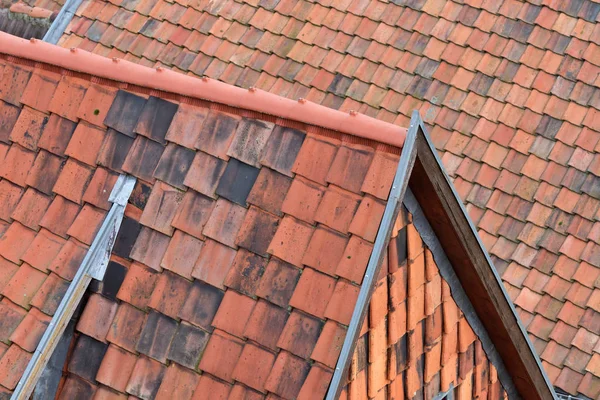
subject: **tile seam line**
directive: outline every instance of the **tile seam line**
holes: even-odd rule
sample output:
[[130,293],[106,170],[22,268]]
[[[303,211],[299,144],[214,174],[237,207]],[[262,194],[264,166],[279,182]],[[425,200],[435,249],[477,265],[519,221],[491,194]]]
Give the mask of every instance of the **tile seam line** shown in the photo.
[[115,58],[110,59],[79,49],[67,49],[36,40],[25,40],[0,32],[0,52],[10,55],[49,64],[99,77],[173,93],[285,118],[345,133],[402,148],[408,129],[352,111],[347,113],[329,108],[303,99],[291,100],[256,88],[244,89],[221,82],[206,77],[199,79],[162,68],[153,69]]

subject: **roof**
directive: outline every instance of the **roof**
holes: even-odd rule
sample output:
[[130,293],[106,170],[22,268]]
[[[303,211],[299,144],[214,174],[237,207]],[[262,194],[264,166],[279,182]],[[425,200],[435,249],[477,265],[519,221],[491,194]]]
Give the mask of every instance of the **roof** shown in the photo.
[[150,0],[119,2],[85,1],[60,42],[64,47],[76,47],[150,66],[160,65],[189,75],[206,76],[246,88],[252,86],[294,99],[301,97],[343,111],[353,110],[406,127],[413,109],[419,110],[447,169],[500,273],[554,385],[570,393],[597,397],[600,383],[600,280],[600,96],[599,3],[589,0],[568,1],[465,1],[427,0],[386,2],[351,0],[320,2],[277,0],[211,2],[207,0],[169,2]]
[[[382,126],[393,143],[402,143],[405,130],[367,117],[284,99],[259,91],[251,91],[127,63],[0,34],[0,112],[1,118],[0,155],[0,394],[13,390],[109,209],[108,197],[119,173],[127,173],[138,178],[113,250],[105,281],[94,286],[75,328],[80,332],[68,365],[69,376],[61,394],[67,398],[89,398],[94,391],[117,391],[143,398],[200,387],[209,392],[231,389],[229,383],[238,382],[231,390],[245,393],[270,392],[286,398],[311,398],[316,391],[326,391],[337,357],[330,341],[343,340],[399,158],[400,148],[370,139],[369,129]],[[278,117],[299,109],[309,114],[295,120]],[[313,119],[340,130],[302,123]],[[362,129],[363,138],[342,132]],[[326,247],[330,255],[326,260],[321,255]],[[206,99],[229,101],[227,105]]]
[[0,5],[0,31],[27,39],[31,38],[42,39],[56,17],[57,13],[53,13],[52,11],[38,7],[31,7],[21,2],[17,2],[4,9]]
[[[67,368],[69,375],[60,394],[66,398],[85,398],[114,391],[149,399],[164,392],[174,396],[223,390],[250,397],[269,392],[284,398],[311,398],[327,389],[340,348],[330,343],[343,340],[398,165],[406,130],[362,115],[338,112],[313,104],[282,99],[258,90],[243,90],[210,80],[206,81],[30,40],[0,34],[2,46],[0,92],[3,120],[0,138],[2,201],[0,252],[2,281],[0,387],[5,393],[14,389],[53,312],[106,214],[108,197],[119,172],[138,178],[111,256],[106,279],[94,285],[77,324],[78,335]],[[509,354],[520,392],[540,395],[544,377],[531,351],[515,351],[528,343],[515,318],[501,311],[511,303],[505,298],[494,302],[486,327],[499,327],[493,338],[505,363]],[[417,167],[435,154],[420,130]],[[445,175],[438,163],[423,182]],[[502,294],[498,279],[483,284]],[[490,275],[494,270],[488,262],[479,266]],[[301,114],[294,120],[278,117],[296,112]],[[367,131],[380,127],[387,136],[384,144],[381,132]],[[470,286],[479,289],[480,276]],[[457,240],[448,234],[444,241]],[[213,101],[226,101],[238,107]]]

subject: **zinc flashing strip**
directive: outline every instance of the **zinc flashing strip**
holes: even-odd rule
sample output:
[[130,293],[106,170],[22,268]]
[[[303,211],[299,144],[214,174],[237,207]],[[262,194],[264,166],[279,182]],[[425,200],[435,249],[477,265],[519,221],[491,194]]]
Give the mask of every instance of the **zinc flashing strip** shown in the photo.
[[339,398],[356,344],[364,318],[365,318],[376,280],[382,265],[390,239],[392,230],[399,212],[405,194],[408,186],[408,181],[416,159],[416,149],[415,144],[418,128],[417,118],[419,113],[415,111],[412,116],[410,124],[390,193],[378,231],[370,258],[367,267],[348,329],[334,373],[333,377],[326,396],[326,400],[335,400]]
[[111,193],[109,199],[113,204],[87,253],[61,301],[54,315],[14,391],[10,400],[23,400],[28,399],[34,389],[41,374],[48,362],[76,308],[92,279],[102,280],[106,271],[112,249],[124,215],[124,210],[135,184],[136,179],[130,176],[120,175]]
[[76,12],[78,8],[81,4],[83,0],[67,0],[61,9],[57,16],[44,36],[42,41],[53,44],[57,44],[60,38],[63,34]]

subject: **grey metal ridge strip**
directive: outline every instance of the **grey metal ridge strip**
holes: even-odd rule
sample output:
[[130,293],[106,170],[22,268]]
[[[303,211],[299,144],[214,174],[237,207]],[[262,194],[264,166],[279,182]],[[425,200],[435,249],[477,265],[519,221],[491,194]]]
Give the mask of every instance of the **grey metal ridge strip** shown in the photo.
[[124,215],[125,207],[136,182],[135,177],[120,175],[108,199],[113,203],[77,272],[70,284],[45,332],[12,395],[10,400],[26,400],[31,395],[42,372],[48,362],[65,329],[88,286],[92,278],[102,280],[106,271],[112,249]]
[[64,32],[71,21],[76,12],[78,8],[81,4],[83,0],[67,0],[61,9],[56,18],[44,36],[43,41],[53,44],[57,44],[60,38]]
[[383,260],[386,254],[392,231],[407,189],[408,183],[416,158],[416,149],[415,144],[418,128],[418,124],[414,115],[418,116],[418,112],[413,112],[409,129],[403,146],[401,155],[390,193],[378,231],[359,294],[351,319],[331,383],[326,396],[326,400],[334,400],[339,398],[356,344],[360,331],[374,288]]
[[[413,119],[417,118],[415,125],[422,130],[423,136],[426,142],[443,172],[444,177],[448,183],[451,190],[454,196],[454,200],[458,203],[464,216],[468,222],[472,235],[476,238],[478,245],[484,254],[487,262],[491,269],[495,279],[501,290],[509,306],[516,321],[517,325],[537,363],[547,386],[553,396],[553,399],[557,399],[556,393],[541,363],[541,361],[529,337],[527,332],[520,319],[513,303],[509,296],[503,283],[475,227],[464,204],[446,172],[443,166],[443,164],[435,147],[419,114],[415,111],[412,116],[411,121],[411,128],[413,124]],[[413,199],[417,206],[416,199],[413,193],[409,190],[404,201],[406,203]],[[435,240],[447,261],[446,256],[442,249],[436,236],[434,235]],[[433,234],[433,230],[424,215],[422,217]],[[508,393],[510,399],[514,399],[510,392]],[[415,222],[415,226],[420,233],[419,228]],[[458,279],[453,269],[452,270],[456,279]],[[462,290],[462,285],[457,281]],[[480,323],[481,328],[483,328],[483,324]],[[508,374],[508,372],[505,368],[505,372]],[[508,377],[512,381],[509,374]],[[465,298],[468,300],[465,293]],[[493,352],[496,352],[495,347]],[[498,371],[499,375],[500,377],[500,371]],[[421,209],[421,214],[423,213]],[[474,315],[478,318],[476,314]],[[500,359],[498,354],[498,359]]]

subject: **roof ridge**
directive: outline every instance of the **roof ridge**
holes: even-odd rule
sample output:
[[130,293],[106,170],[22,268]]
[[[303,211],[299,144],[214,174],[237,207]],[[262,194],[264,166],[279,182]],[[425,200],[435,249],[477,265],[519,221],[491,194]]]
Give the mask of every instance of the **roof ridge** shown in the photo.
[[408,129],[352,111],[347,113],[336,110],[302,99],[296,101],[254,88],[244,89],[205,77],[199,79],[159,67],[154,69],[115,58],[111,59],[79,49],[66,49],[34,39],[26,40],[0,32],[0,52],[6,54],[52,65],[100,77],[219,103],[281,117],[323,127],[337,131],[395,146],[402,147]]

